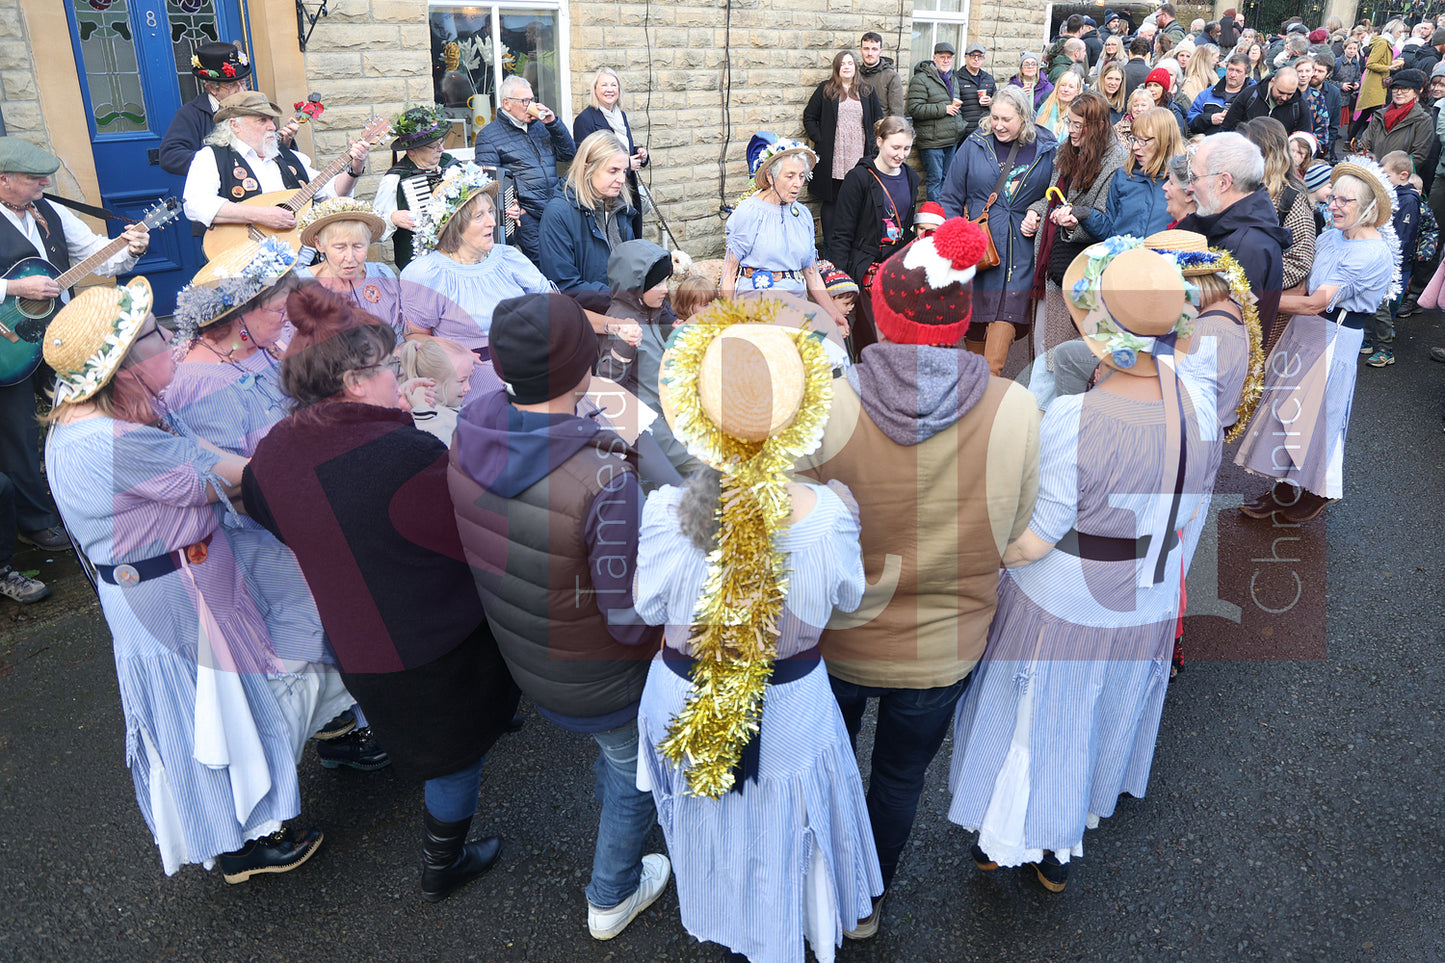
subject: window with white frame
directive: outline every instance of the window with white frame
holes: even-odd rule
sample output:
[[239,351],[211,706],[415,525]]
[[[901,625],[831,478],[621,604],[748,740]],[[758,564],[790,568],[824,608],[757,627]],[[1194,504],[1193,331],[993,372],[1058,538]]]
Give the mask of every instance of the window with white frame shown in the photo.
[[494,118],[499,105],[498,91],[504,78],[516,74],[528,80],[538,101],[554,110],[561,117],[572,117],[570,85],[568,81],[568,17],[565,2],[480,3],[457,0],[429,0],[434,98],[449,114],[468,121],[468,133]]
[[971,0],[916,0],[913,12],[911,50],[910,59],[906,65],[899,65],[900,74],[911,71],[913,65],[932,58],[935,44],[942,42],[952,43],[957,53],[956,67],[962,68],[964,51],[968,40],[968,24]]

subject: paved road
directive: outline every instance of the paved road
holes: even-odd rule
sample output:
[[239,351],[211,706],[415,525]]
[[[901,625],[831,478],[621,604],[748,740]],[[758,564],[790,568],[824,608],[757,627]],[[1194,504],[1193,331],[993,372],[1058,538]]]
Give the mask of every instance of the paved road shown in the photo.
[[[1170,688],[1147,800],[1122,799],[1114,817],[1088,836],[1068,892],[1052,897],[1015,870],[981,875],[965,857],[970,838],[945,820],[947,744],[933,767],[914,836],[875,940],[843,947],[840,961],[1111,960],[1434,961],[1445,959],[1441,772],[1445,512],[1440,511],[1445,367],[1426,360],[1427,345],[1445,342],[1445,327],[1434,317],[1406,327],[1394,368],[1361,371],[1347,467],[1348,500],[1298,531],[1272,530],[1222,514],[1217,563],[1202,549],[1190,600],[1216,615],[1191,618],[1185,640],[1193,660]],[[20,564],[41,569],[57,594],[41,606],[0,605],[0,955],[15,960],[265,960],[693,961],[717,959],[717,947],[696,944],[681,928],[672,890],[615,942],[595,943],[586,934],[584,895],[596,820],[588,744],[532,718],[526,730],[503,741],[488,762],[479,824],[506,838],[499,868],[442,905],[423,904],[417,896],[421,792],[391,775],[325,771],[310,756],[302,768],[305,816],[325,828],[328,842],[313,861],[297,872],[233,887],[195,867],[164,877],[123,768],[124,731],[105,627],[74,563],[29,552]],[[1221,502],[1256,493],[1258,484],[1229,469],[1221,476]],[[1289,614],[1265,613],[1284,605],[1297,584],[1300,598]]]

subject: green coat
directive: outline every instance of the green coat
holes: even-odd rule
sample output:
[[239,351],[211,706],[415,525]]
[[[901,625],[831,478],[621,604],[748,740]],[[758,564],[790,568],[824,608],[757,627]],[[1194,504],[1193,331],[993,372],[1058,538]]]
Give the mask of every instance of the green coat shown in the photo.
[[955,146],[965,133],[965,122],[961,113],[950,115],[946,112],[952,98],[934,62],[930,59],[921,62],[915,66],[908,86],[906,110],[915,127],[915,146],[920,149],[941,149]]

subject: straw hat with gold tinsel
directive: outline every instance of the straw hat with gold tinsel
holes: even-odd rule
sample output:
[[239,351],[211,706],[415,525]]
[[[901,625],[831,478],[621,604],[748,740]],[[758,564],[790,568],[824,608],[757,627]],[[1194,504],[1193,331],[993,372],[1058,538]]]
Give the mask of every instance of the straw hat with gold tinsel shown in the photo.
[[83,289],[60,311],[47,328],[43,352],[46,362],[55,370],[57,382],[55,403],[84,401],[92,396],[112,378],[135,340],[152,308],[153,294],[145,277],[135,277],[125,286],[97,286]]
[[364,224],[370,233],[372,243],[376,241],[384,231],[385,225],[381,217],[374,212],[371,205],[351,197],[340,196],[312,205],[299,221],[301,243],[305,246],[314,247],[318,235],[326,226],[339,221],[354,221]]
[[1234,443],[1242,436],[1262,395],[1264,363],[1262,332],[1257,306],[1257,300],[1242,267],[1229,252],[1208,248],[1206,236],[1193,232],[1167,229],[1145,238],[1144,245],[1155,252],[1174,258],[1185,278],[1218,274],[1229,286],[1232,297],[1240,306],[1249,346],[1248,371],[1236,411],[1236,421],[1226,435],[1226,442]]
[[764,689],[772,673],[787,586],[786,559],[775,545],[791,512],[786,476],[798,458],[818,448],[832,397],[832,374],[819,334],[773,324],[783,306],[774,299],[749,299],[745,301],[717,301],[678,333],[661,366],[660,399],[670,425],[691,454],[722,473],[717,546],[707,558],[707,573],[692,632],[692,688],[682,711],[674,718],[659,749],[670,762],[686,768],[690,793],[717,799],[732,788],[743,749],[758,735]]

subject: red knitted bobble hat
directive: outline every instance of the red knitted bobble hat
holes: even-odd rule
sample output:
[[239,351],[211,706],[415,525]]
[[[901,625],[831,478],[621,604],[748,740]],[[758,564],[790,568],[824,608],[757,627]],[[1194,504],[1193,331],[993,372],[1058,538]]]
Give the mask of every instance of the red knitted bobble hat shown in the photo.
[[987,239],[976,223],[957,217],[946,220],[933,235],[915,240],[882,264],[871,288],[876,327],[891,342],[903,344],[955,345],[968,329],[972,312],[971,287],[977,264],[987,248]]

